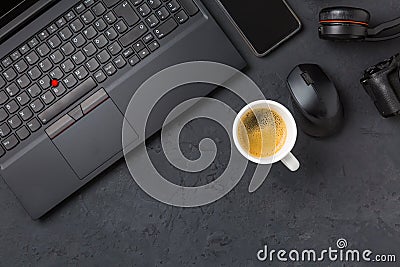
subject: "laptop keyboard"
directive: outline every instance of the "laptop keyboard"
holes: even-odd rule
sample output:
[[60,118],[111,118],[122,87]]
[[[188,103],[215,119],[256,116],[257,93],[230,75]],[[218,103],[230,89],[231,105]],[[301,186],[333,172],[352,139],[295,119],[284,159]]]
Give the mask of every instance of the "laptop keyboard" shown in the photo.
[[30,135],[43,127],[58,115],[110,77],[116,75],[119,70],[129,66],[133,67],[160,47],[160,41],[200,11],[192,0],[84,0],[47,26],[32,37],[10,54],[1,60],[0,91],[0,157],[16,147],[22,142],[29,140]]

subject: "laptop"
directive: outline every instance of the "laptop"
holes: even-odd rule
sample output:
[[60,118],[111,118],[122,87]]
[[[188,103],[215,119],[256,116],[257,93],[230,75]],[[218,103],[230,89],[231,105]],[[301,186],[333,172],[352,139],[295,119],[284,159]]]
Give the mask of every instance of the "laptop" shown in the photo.
[[[40,218],[123,156],[122,149],[122,126],[126,109],[132,96],[144,81],[161,70],[179,63],[201,60],[219,62],[240,69],[245,68],[245,62],[200,0],[8,0],[3,2],[0,17],[0,157],[1,176],[33,219]],[[205,96],[215,89],[214,85],[193,84],[179,87],[157,104],[156,113],[148,123],[148,130],[145,136],[132,141],[132,148],[161,129],[164,116],[177,105],[183,101],[194,97]],[[138,132],[134,122],[129,122],[133,133]],[[155,100],[149,97],[148,102],[151,106]]]

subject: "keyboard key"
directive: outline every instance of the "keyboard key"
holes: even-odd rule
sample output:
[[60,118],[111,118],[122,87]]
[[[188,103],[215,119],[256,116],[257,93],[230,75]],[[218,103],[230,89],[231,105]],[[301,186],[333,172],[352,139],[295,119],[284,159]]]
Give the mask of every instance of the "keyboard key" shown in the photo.
[[55,33],[58,29],[58,27],[54,24],[50,25],[47,29],[47,31],[51,34]]
[[120,45],[116,42],[114,43],[109,46],[108,45],[108,49],[113,56],[117,55],[122,49]]
[[86,60],[86,58],[82,52],[80,51],[78,52],[72,56],[72,58],[76,65],[80,65],[82,63]]
[[150,42],[154,39],[153,35],[151,33],[147,34],[144,38],[143,36],[143,40],[146,44]]
[[17,75],[15,71],[11,68],[9,69],[4,72],[3,71],[3,75],[7,81],[12,81]]
[[80,80],[82,80],[88,76],[88,74],[89,74],[84,66],[79,67],[77,70],[74,71],[75,76]]
[[70,21],[76,17],[73,11],[69,11],[64,17],[67,21]]
[[102,3],[99,3],[93,7],[92,10],[96,16],[101,16],[106,10],[106,9]]
[[84,0],[84,2],[83,2],[86,8],[87,8],[93,5],[95,2],[94,0]]
[[23,121],[26,121],[30,119],[31,117],[32,119],[33,114],[31,110],[30,111],[29,107],[26,107],[18,113],[20,117],[21,117]]
[[30,106],[35,113],[36,113],[42,110],[44,107],[43,103],[39,100],[41,99],[37,99],[31,103]]
[[132,26],[137,23],[140,19],[132,7],[127,1],[124,1],[118,5],[114,10],[117,17],[123,18],[128,25],[128,26]]
[[48,34],[47,30],[45,30],[38,34],[40,40],[43,41],[48,37],[49,37],[49,32]]
[[63,60],[64,58],[62,54],[58,49],[57,51],[56,51],[50,55],[50,59],[52,60],[54,64],[57,64]]
[[111,11],[109,12],[104,15],[104,18],[108,24],[113,24],[116,20],[116,18],[114,14]]
[[194,16],[199,10],[195,3],[191,0],[180,0],[180,2],[182,6],[187,12],[190,16]]
[[76,37],[72,38],[72,43],[78,48],[79,48],[85,44],[86,43],[86,39],[84,38],[82,34],[78,34]]
[[141,58],[142,59],[143,59],[149,55],[150,53],[147,48],[146,48],[142,50],[138,53]]
[[118,35],[114,28],[112,28],[108,29],[105,33],[106,37],[107,35],[108,40],[112,41],[118,37]]
[[2,141],[2,143],[6,150],[10,150],[17,146],[19,142],[17,138],[13,134],[9,136],[9,137]]
[[175,19],[171,18],[166,21],[160,26],[154,30],[155,35],[160,39],[163,38],[173,31],[178,25],[174,20]]
[[22,46],[21,46],[19,50],[21,54],[27,54],[25,53],[29,52],[30,49],[28,45],[26,44]]
[[147,25],[151,28],[152,28],[158,25],[159,21],[155,15],[153,14],[147,18],[146,21]]
[[169,10],[169,11],[173,13],[179,10],[180,6],[178,2],[175,0],[170,1],[168,4],[167,2],[167,7]]
[[188,16],[185,12],[185,11],[182,10],[178,12],[175,16],[176,20],[181,24],[182,24],[188,20]]
[[72,61],[70,59],[66,60],[63,64],[62,62],[61,67],[64,72],[64,73],[68,73],[74,69],[74,65]]
[[108,40],[106,39],[104,35],[102,35],[98,36],[98,37],[94,39],[94,42],[99,49],[100,49],[107,45],[108,44]]
[[61,47],[61,51],[63,52],[65,56],[68,56],[74,52],[75,50],[74,46],[69,42],[67,43]]
[[38,81],[39,84],[42,89],[44,90],[50,87],[51,85],[51,81],[50,79],[47,75],[45,76]]
[[0,108],[0,122],[3,122],[8,116],[8,114],[4,108]]
[[36,63],[38,63],[36,62],[40,59],[39,58],[35,51],[33,51],[29,53],[25,58],[30,65],[32,65]]
[[79,5],[75,7],[75,11],[79,14],[81,13],[86,9],[84,5],[82,3],[80,4]]
[[137,52],[138,52],[145,48],[145,46],[142,41],[140,41],[138,42],[133,45],[134,50]]
[[55,49],[56,48],[60,45],[61,45],[61,41],[58,36],[55,35],[48,40],[48,44],[49,44],[51,48]]
[[7,120],[9,121],[7,121],[11,128],[14,129],[19,128],[17,127],[21,126],[22,122],[20,118],[19,119],[18,115],[15,115],[9,119]]
[[156,13],[158,17],[162,20],[163,20],[167,19],[170,14],[166,8],[165,7],[161,7],[163,8],[159,9]]
[[98,62],[97,63],[96,59],[93,58],[91,59],[85,64],[89,71],[92,72],[96,70],[100,66]]
[[59,32],[60,37],[65,41],[65,40],[69,39],[72,35],[71,29],[70,31],[68,27],[67,27],[65,28]]
[[18,51],[14,51],[16,52],[13,52],[10,56],[13,61],[14,61],[18,60],[21,56],[20,52]]
[[129,58],[133,53],[134,55],[134,52],[132,48],[129,48],[123,52],[123,55],[125,58]]
[[124,33],[128,28],[126,24],[121,20],[122,21],[117,22],[115,26],[115,27],[119,33]]
[[98,31],[102,31],[106,29],[107,27],[107,25],[103,19],[98,19],[100,20],[97,20],[94,24],[97,30]]
[[3,137],[7,136],[11,131],[10,127],[5,123],[1,125],[0,126],[0,136]]
[[18,111],[19,107],[16,101],[14,100],[12,100],[7,104],[5,106],[9,114],[12,114]]
[[49,59],[46,58],[45,60],[39,63],[39,66],[43,72],[46,72],[50,70],[53,66]]
[[56,22],[57,27],[61,28],[65,25],[66,25],[67,22],[65,18],[61,17],[63,18],[59,18]]
[[36,132],[39,128],[40,130],[41,125],[39,121],[35,118],[34,119],[30,121],[27,125],[29,128],[31,132]]
[[144,0],[131,0],[129,1],[133,4],[132,5],[136,6],[140,5],[143,1]]
[[65,85],[67,88],[71,88],[77,84],[77,80],[75,78],[71,73],[70,75],[63,79],[63,81]]
[[6,91],[10,97],[12,97],[19,93],[20,90],[19,89],[16,85],[17,84],[13,83],[11,84],[6,87]]
[[89,9],[88,11],[87,11],[83,14],[81,16],[82,19],[85,24],[90,24],[95,18],[93,14]]
[[153,52],[159,48],[160,46],[158,42],[156,41],[154,41],[148,45],[148,49],[149,48],[151,52]]
[[48,105],[54,101],[55,99],[55,98],[51,91],[47,91],[46,93],[41,96],[42,101],[47,105]]
[[29,86],[30,84],[31,83],[29,78],[24,74],[25,75],[22,75],[19,79],[18,77],[17,82],[19,86],[19,87],[23,89]]
[[121,55],[119,56],[113,60],[113,62],[118,69],[120,69],[126,65],[127,64],[126,62]]
[[0,103],[1,105],[5,103],[8,99],[8,97],[5,91],[0,91]]
[[28,129],[24,126],[23,127],[16,131],[16,133],[19,139],[22,141],[26,139],[30,136],[30,133]]
[[28,43],[28,45],[31,47],[29,48],[33,48],[39,44],[38,40],[36,38],[32,38]]
[[112,63],[108,63],[108,64],[103,67],[105,68],[103,68],[107,75],[110,76],[114,75],[115,74],[117,70],[116,69],[113,65]]
[[75,102],[96,87],[95,81],[91,77],[85,81],[79,84],[76,88],[72,90],[63,97],[56,102],[39,115],[39,119],[45,124],[49,122],[49,121]]
[[139,14],[144,17],[145,17],[150,14],[151,10],[147,4],[142,4],[144,5],[141,5],[138,9]]
[[22,58],[21,60],[14,64],[14,68],[18,71],[17,72],[21,73],[25,71],[28,67],[28,66]]
[[129,64],[132,66],[134,66],[141,60],[135,55],[129,59]]
[[82,22],[81,23],[80,19],[76,18],[78,19],[75,20],[71,23],[70,24],[71,29],[76,33],[80,31],[81,31],[81,30],[84,26]]
[[5,68],[6,68],[12,64],[12,62],[11,58],[7,57],[6,58],[2,60],[2,63]]
[[83,33],[86,37],[87,39],[91,39],[95,37],[97,35],[97,31],[95,30],[93,26],[90,26],[90,27],[84,30]]
[[22,93],[16,98],[20,106],[25,106],[23,105],[29,104],[27,103],[31,100],[30,99],[27,93],[25,92]]
[[40,56],[44,57],[45,56],[50,52],[50,48],[44,43],[38,47],[37,50],[38,51]]
[[37,84],[35,84],[31,86],[28,90],[28,92],[32,98],[36,97],[37,96],[41,93],[41,90]]
[[107,8],[109,8],[113,6],[120,1],[118,0],[104,0],[105,5],[106,3]]
[[49,74],[52,79],[61,79],[63,76],[63,74],[60,68],[59,67],[55,68],[53,71],[52,70]]
[[156,9],[162,4],[160,0],[149,0],[147,1],[149,5],[152,9]]
[[62,84],[58,84],[60,85],[56,87],[52,87],[51,89],[56,96],[59,97],[65,93],[66,91],[66,89]]
[[85,51],[86,56],[90,57],[91,56],[95,54],[97,50],[96,47],[92,44],[94,43],[91,43],[89,44],[83,48],[84,53]]
[[142,23],[140,23],[140,24],[136,26],[129,31],[123,36],[119,39],[123,46],[128,46],[133,43],[143,35],[147,32],[147,27]]
[[100,70],[94,74],[94,76],[98,83],[100,83],[106,80],[107,78],[107,77],[102,70]]
[[105,50],[103,50],[98,54],[96,55],[98,56],[96,56],[99,62],[102,64],[106,63],[111,57],[109,53]]

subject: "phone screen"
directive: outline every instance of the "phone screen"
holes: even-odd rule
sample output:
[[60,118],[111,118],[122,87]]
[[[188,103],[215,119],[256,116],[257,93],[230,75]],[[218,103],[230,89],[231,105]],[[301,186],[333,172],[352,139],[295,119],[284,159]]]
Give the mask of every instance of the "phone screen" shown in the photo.
[[287,38],[299,30],[301,26],[300,21],[285,3],[283,0],[249,0],[245,1],[227,0],[219,0],[244,36],[258,55],[264,55]]

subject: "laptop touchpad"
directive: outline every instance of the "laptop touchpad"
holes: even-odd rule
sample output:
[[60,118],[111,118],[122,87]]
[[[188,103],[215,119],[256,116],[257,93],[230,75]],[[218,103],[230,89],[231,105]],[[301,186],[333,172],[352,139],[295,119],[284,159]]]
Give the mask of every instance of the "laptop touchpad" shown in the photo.
[[[122,132],[123,116],[112,101],[109,99],[104,102],[79,120],[64,132],[52,140],[54,143],[77,174],[81,180],[114,156],[122,151]],[[133,130],[132,136],[136,136]]]

